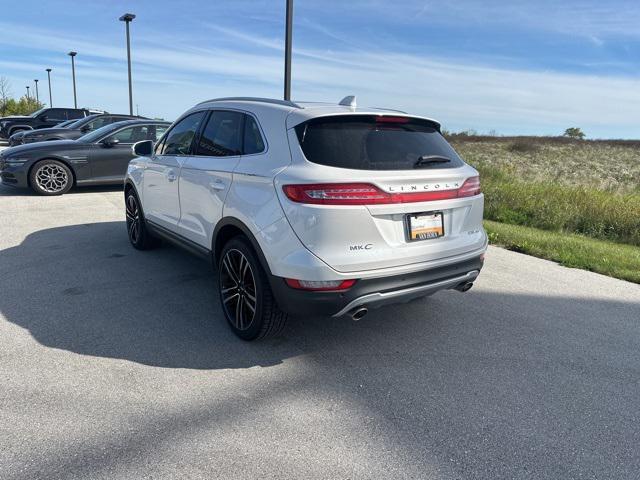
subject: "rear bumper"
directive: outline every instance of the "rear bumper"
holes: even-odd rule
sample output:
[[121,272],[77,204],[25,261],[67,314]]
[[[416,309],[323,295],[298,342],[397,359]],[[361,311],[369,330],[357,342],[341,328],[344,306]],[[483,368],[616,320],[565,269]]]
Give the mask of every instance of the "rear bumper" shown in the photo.
[[341,316],[358,307],[377,308],[388,304],[401,303],[432,294],[440,290],[451,289],[461,284],[475,281],[483,265],[482,257],[478,256],[473,258],[443,266],[405,274],[359,280],[352,288],[344,292],[314,292],[294,289],[288,286],[282,278],[272,277],[271,284],[274,295],[280,308],[293,315],[318,315]]

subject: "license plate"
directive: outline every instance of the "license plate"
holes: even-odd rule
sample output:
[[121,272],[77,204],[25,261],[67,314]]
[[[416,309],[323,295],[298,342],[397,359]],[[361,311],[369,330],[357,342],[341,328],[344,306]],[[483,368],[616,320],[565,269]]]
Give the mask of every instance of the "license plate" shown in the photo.
[[444,235],[443,214],[440,212],[429,212],[431,213],[410,214],[406,216],[408,239],[411,241],[427,240],[441,237]]

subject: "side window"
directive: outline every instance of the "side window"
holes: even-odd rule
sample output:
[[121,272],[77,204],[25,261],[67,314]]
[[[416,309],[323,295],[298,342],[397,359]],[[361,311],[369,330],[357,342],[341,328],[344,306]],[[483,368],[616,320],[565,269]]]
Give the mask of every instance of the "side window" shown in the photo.
[[196,147],[195,155],[206,156],[232,156],[241,154],[241,137],[243,114],[238,112],[226,111],[213,111]]
[[92,131],[102,127],[112,123],[112,121],[111,117],[105,116],[101,116],[103,117],[99,117],[92,121],[88,123],[88,125]]
[[63,109],[53,108],[49,110],[48,110],[46,114],[46,120],[49,121],[67,121],[66,110]]
[[196,112],[184,118],[171,129],[164,141],[161,149],[156,151],[156,154],[163,155],[187,155],[190,151],[192,142],[205,116],[205,112]]
[[154,142],[158,141],[159,138],[167,131],[168,127],[169,126],[161,125],[155,125],[155,128],[150,133],[150,135],[148,139],[153,141]]
[[147,139],[149,134],[149,125],[137,125],[139,126],[130,127],[119,131],[110,137],[112,139],[116,139],[122,144],[132,144]]
[[[86,116],[82,110],[70,109],[69,109],[65,112],[69,119],[78,119],[83,118]],[[66,115],[65,118],[67,118]]]
[[243,144],[243,154],[253,154],[262,152],[266,148],[259,128],[254,118],[250,115],[246,115]]

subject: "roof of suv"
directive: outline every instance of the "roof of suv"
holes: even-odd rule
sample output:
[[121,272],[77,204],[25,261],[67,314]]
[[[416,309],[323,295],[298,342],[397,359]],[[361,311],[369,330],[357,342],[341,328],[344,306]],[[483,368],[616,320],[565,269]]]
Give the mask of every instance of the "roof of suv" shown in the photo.
[[[343,103],[351,97],[347,97],[340,103],[316,102],[295,102],[284,100],[253,97],[227,97],[223,98],[213,99],[199,103],[194,109],[205,106],[209,108],[220,107],[236,108],[240,107],[250,111],[257,112],[261,110],[280,111],[286,116],[287,129],[312,118],[332,115],[349,114],[371,114],[375,115],[390,114],[401,116],[410,116],[414,118],[422,118],[440,126],[439,122],[433,119],[414,115],[410,115],[403,111],[373,107],[363,107],[353,106]],[[355,103],[355,97],[351,100]]]

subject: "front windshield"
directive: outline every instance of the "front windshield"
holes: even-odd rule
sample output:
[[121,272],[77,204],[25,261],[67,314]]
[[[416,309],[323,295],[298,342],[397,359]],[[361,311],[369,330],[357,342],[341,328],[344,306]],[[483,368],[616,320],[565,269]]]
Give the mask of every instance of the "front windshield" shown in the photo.
[[33,118],[36,117],[47,109],[46,107],[41,109],[40,109],[36,111],[29,115],[29,117]]
[[77,139],[78,142],[87,143],[93,143],[95,142],[112,131],[116,129],[122,125],[116,124],[110,124],[97,129]]

